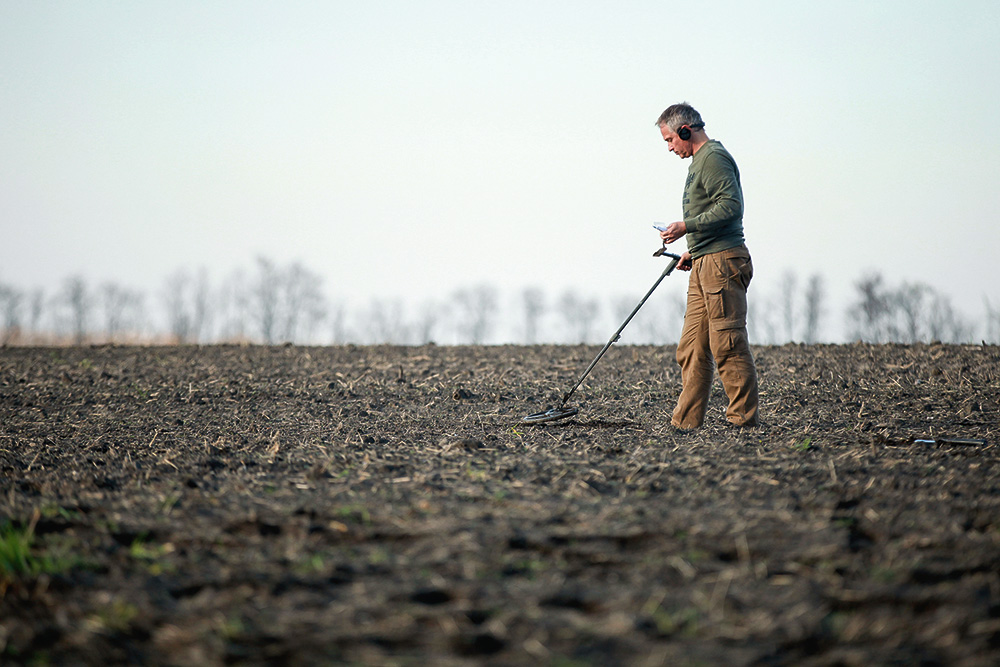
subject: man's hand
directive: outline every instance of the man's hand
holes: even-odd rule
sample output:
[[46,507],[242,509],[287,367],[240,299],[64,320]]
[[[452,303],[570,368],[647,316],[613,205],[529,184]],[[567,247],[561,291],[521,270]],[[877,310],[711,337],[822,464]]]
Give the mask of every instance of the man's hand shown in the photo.
[[681,257],[678,263],[676,268],[682,271],[690,271],[692,268],[692,258],[690,252],[686,251],[681,254]]
[[682,221],[678,221],[669,224],[664,231],[659,233],[661,239],[665,244],[669,244],[685,235],[686,233],[686,224]]

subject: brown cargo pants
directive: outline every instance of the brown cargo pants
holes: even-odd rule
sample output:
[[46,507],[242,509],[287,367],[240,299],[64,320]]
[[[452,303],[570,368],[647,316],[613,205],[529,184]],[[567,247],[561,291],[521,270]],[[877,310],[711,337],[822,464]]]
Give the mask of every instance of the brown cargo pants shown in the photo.
[[754,426],[758,424],[758,387],[756,370],[749,346],[746,323],[747,309],[747,289],[753,274],[751,257],[745,245],[695,258],[690,275],[684,324],[676,355],[682,374],[682,390],[671,421],[674,426],[685,429],[699,428],[704,422],[713,377],[714,365],[718,367],[720,378],[729,400],[726,417],[730,423],[740,426]]

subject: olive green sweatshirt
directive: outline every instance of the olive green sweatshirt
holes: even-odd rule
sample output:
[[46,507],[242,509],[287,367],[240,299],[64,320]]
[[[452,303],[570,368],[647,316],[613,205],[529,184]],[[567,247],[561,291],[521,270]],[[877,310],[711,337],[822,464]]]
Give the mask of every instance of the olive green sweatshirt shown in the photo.
[[686,181],[683,196],[683,210],[688,250],[694,258],[739,246],[744,243],[742,218],[743,212],[743,198],[738,168],[733,158],[718,140],[709,140],[693,156]]

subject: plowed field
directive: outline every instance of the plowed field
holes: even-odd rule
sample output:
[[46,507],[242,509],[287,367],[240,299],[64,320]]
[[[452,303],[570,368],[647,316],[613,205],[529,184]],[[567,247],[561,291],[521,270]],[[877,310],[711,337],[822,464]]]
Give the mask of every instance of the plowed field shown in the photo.
[[597,347],[105,347],[0,349],[0,651],[2,664],[336,664],[747,665],[1000,664],[1000,349],[991,346],[873,345],[755,347],[761,381],[763,426],[741,430],[724,425],[724,396],[717,386],[706,427],[686,435],[669,429],[669,414],[680,388],[672,347],[613,347],[573,398],[580,414],[563,422],[525,426],[520,418],[556,404],[597,352]]

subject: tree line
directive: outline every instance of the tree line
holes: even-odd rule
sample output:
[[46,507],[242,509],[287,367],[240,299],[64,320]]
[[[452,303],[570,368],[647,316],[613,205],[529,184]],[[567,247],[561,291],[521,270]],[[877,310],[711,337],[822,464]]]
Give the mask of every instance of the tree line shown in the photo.
[[[635,294],[602,299],[570,289],[553,296],[540,287],[529,287],[504,298],[495,286],[480,283],[417,304],[398,298],[373,298],[364,306],[351,308],[324,295],[321,276],[297,262],[283,265],[259,256],[250,269],[239,269],[217,285],[210,284],[206,270],[179,269],[167,276],[154,296],[110,281],[93,286],[80,276],[68,276],[52,295],[41,289],[25,289],[0,281],[0,345],[35,345],[120,343],[201,344],[230,342],[326,344],[391,344],[602,343],[638,302]],[[878,273],[870,273],[854,283],[855,300],[844,310],[846,340],[885,343],[1000,341],[1000,310],[985,299],[983,319],[978,324],[954,309],[949,298],[925,283],[890,284]],[[801,283],[794,272],[785,272],[767,293],[751,295],[750,335],[755,344],[838,342],[829,335],[830,322],[839,322],[829,305],[823,276],[814,274]],[[684,291],[661,290],[644,306],[623,335],[629,342],[659,344],[676,342],[683,321]]]

